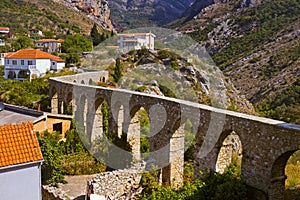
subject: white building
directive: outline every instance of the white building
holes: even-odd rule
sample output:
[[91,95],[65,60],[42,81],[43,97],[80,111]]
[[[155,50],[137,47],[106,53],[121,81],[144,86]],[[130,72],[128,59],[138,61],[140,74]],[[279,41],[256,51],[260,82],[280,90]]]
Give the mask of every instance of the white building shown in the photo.
[[35,44],[37,48],[43,51],[50,53],[57,52],[61,52],[61,43],[65,41],[61,39],[55,40],[57,39],[42,39],[40,40],[35,41]]
[[44,52],[40,50],[32,49],[24,49],[18,51],[14,53],[8,53],[4,58],[4,78],[9,79],[22,80],[27,79],[31,80],[33,78],[38,77],[50,70],[57,71],[61,70],[65,66],[65,62],[61,58],[48,53]]
[[11,31],[10,30],[8,27],[0,27],[0,34],[7,34]]
[[156,37],[153,33],[149,32],[151,33],[132,33],[118,34],[119,38],[120,37],[118,41],[120,51],[125,52],[133,50],[138,50],[144,48],[142,47],[146,48],[150,50],[154,50],[154,38]]

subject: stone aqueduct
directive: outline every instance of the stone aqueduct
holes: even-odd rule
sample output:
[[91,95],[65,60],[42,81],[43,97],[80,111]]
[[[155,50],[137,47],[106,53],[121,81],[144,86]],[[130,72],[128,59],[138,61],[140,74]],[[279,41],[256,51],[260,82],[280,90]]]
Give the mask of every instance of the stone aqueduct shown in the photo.
[[[269,199],[283,199],[284,185],[286,177],[284,172],[286,163],[290,156],[296,151],[300,149],[300,126],[289,124],[283,122],[229,111],[181,100],[118,89],[107,88],[90,85],[91,82],[106,81],[108,76],[107,72],[101,71],[54,78],[50,78],[50,95],[52,99],[52,113],[64,113],[63,103],[71,103],[75,120],[83,124],[88,137],[92,138],[94,134],[102,135],[102,118],[100,109],[102,102],[106,101],[110,108],[109,130],[120,132],[128,132],[128,137],[132,137],[139,141],[139,125],[135,115],[142,106],[149,114],[150,123],[160,128],[150,125],[150,132],[158,132],[150,136],[150,152],[160,152],[154,156],[163,167],[161,171],[163,182],[174,185],[182,182],[184,151],[184,138],[183,125],[187,119],[191,120],[197,141],[195,147],[196,157],[194,161],[195,171],[210,169],[216,169],[219,152],[226,137],[233,132],[239,137],[242,148],[242,161],[241,174],[245,181],[250,185],[264,192]],[[201,176],[197,172],[195,176]]]

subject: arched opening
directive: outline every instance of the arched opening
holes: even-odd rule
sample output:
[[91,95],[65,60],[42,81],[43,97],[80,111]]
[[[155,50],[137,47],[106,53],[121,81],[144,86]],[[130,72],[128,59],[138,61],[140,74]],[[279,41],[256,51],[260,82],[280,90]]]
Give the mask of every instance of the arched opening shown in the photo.
[[89,79],[89,85],[93,85],[93,80],[91,79]]
[[15,71],[9,71],[8,75],[8,79],[15,79],[16,77],[16,75]]
[[123,129],[124,115],[124,108],[122,104],[119,109],[117,119],[118,132],[118,136],[120,139],[123,133]]
[[102,76],[102,82],[105,82],[106,81],[104,76],[103,78]]
[[63,103],[63,114],[69,115],[73,115],[73,95],[70,91],[67,96],[65,101]]
[[77,105],[77,111],[80,128],[84,135],[86,135],[87,116],[88,104],[87,99],[85,95],[81,95],[80,99],[80,103],[81,104]]
[[[296,199],[294,198],[285,198],[285,186],[291,179],[290,180],[286,180],[287,178],[286,173],[290,170],[287,168],[292,167],[288,164],[297,164],[297,159],[293,156],[292,155],[296,152],[294,151],[288,151],[277,158],[274,163],[272,167],[271,176],[271,183],[269,189],[269,198],[272,199]],[[300,154],[298,153],[294,155],[298,156]],[[294,171],[293,173],[298,173]]]
[[224,173],[227,168],[230,164],[233,164],[239,171],[241,170],[242,154],[242,144],[240,139],[238,135],[233,131],[231,131],[223,141],[217,158],[216,169],[216,171],[220,173]]
[[20,70],[19,75],[18,73],[18,78],[29,79],[30,73],[30,71],[28,70]]
[[[300,150],[298,150],[291,155],[287,162],[285,169],[285,173],[287,178],[285,183],[286,189],[292,189],[299,188],[300,188]],[[298,193],[300,192],[299,189],[298,189]]]
[[132,146],[132,150],[134,157],[134,159],[139,160],[143,159],[144,160],[148,160],[150,156],[149,154],[150,150],[150,121],[148,113],[143,107],[138,107],[135,111],[131,113],[131,118],[127,134],[128,141]]
[[54,87],[52,87],[51,94],[51,113],[58,114],[59,110],[58,111],[59,107],[58,94],[56,88]]
[[85,84],[84,79],[83,81],[82,79],[81,84]]
[[[101,98],[100,98],[95,101],[95,115],[93,124],[93,128],[92,132],[91,139],[92,142],[98,138],[101,138],[103,135],[104,129],[107,134],[108,126],[108,116],[107,116],[109,111],[107,102],[105,101]],[[104,116],[103,114],[104,112]]]
[[184,160],[187,162],[193,162],[195,155],[194,156],[195,151],[195,147],[194,147],[196,140],[195,138],[196,134],[196,129],[195,131],[192,123],[188,118],[184,124],[184,149],[185,151],[184,156]]
[[137,113],[140,126],[140,146],[141,158],[145,160],[149,159],[150,145],[150,121],[148,113],[142,106],[139,111]]

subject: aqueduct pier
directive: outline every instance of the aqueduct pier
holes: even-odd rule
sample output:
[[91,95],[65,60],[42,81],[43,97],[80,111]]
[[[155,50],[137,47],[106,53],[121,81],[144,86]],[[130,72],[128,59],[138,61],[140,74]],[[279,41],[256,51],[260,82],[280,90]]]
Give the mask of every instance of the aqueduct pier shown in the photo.
[[183,178],[184,148],[184,135],[183,126],[188,119],[192,124],[196,139],[194,164],[196,177],[200,176],[199,171],[210,169],[217,170],[220,153],[224,140],[233,133],[239,138],[242,149],[240,156],[242,157],[241,174],[246,183],[264,192],[269,199],[284,199],[285,179],[285,166],[290,156],[296,151],[300,149],[300,126],[289,124],[284,122],[215,108],[182,100],[125,90],[94,86],[90,83],[107,81],[108,76],[107,72],[101,71],[68,76],[50,78],[50,92],[52,113],[66,113],[66,105],[72,105],[74,119],[82,124],[87,135],[91,141],[94,136],[103,134],[101,106],[105,100],[110,108],[109,130],[121,133],[127,132],[127,136],[135,139],[134,155],[138,160],[139,140],[139,123],[136,113],[142,108],[147,111],[150,121],[150,152],[157,152],[151,156],[162,166],[162,181],[176,186],[181,184]]

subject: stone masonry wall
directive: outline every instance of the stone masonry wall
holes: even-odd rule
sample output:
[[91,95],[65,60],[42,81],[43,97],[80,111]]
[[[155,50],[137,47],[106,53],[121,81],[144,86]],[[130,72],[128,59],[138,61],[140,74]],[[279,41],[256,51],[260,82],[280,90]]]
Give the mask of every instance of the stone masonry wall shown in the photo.
[[130,168],[122,170],[118,170],[109,172],[102,173],[98,175],[94,178],[88,182],[88,187],[92,194],[96,194],[100,196],[104,196],[107,199],[121,200],[130,199],[135,195],[139,193],[142,189],[140,185],[142,174],[145,167],[145,163],[140,163],[134,165]]

